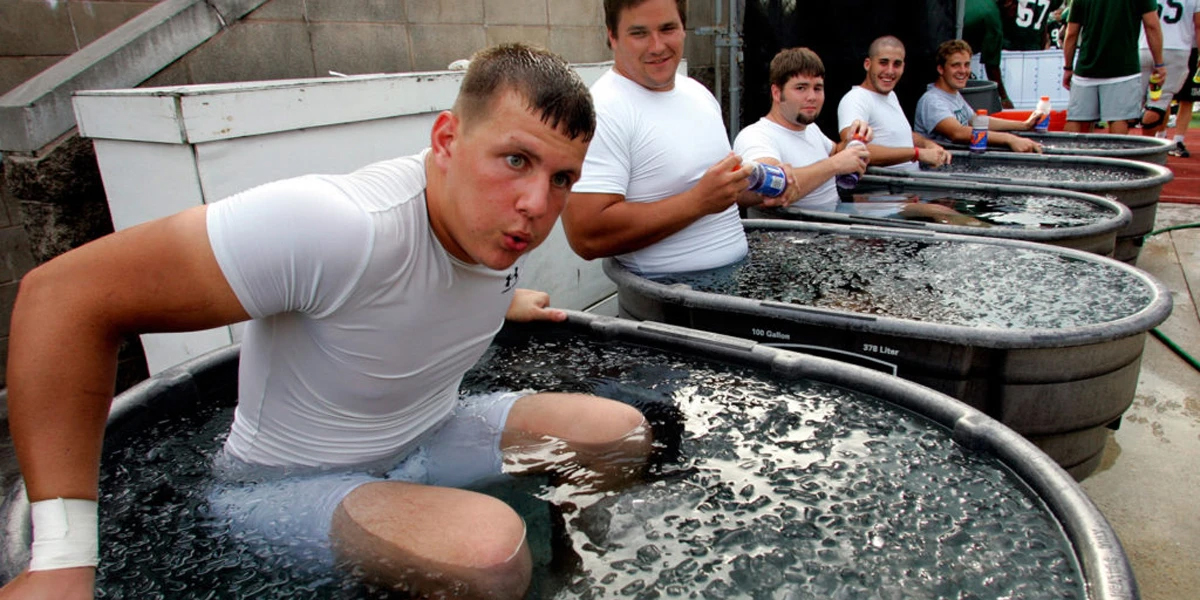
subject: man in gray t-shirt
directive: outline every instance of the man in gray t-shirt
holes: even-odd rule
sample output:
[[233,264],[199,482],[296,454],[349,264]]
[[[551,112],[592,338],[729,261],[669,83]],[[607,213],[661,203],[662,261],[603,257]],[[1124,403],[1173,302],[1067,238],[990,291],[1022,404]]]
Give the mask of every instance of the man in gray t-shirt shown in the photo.
[[[963,40],[950,40],[940,45],[937,52],[939,77],[928,88],[917,104],[914,125],[915,131],[938,143],[970,144],[972,131],[971,121],[975,114],[974,109],[967,103],[960,90],[964,89],[970,73],[971,47]],[[1031,140],[1005,132],[1031,129],[1042,115],[1035,111],[1029,118],[1022,122],[993,117],[989,118],[988,142],[990,146],[1006,146],[1017,152],[1041,152],[1041,145]]]

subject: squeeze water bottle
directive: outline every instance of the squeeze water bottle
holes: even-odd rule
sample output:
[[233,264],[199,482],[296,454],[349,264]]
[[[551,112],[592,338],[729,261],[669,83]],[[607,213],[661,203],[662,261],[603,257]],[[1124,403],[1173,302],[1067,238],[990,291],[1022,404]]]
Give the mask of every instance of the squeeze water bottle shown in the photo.
[[970,151],[973,153],[982,153],[986,151],[988,140],[988,136],[989,118],[985,109],[978,109],[975,116],[972,121],[972,132],[970,144]]
[[749,191],[758,193],[768,197],[777,197],[785,191],[787,184],[787,176],[781,167],[757,162],[752,160],[742,162],[742,168],[749,168],[748,187]]
[[1150,76],[1149,87],[1149,99],[1152,101],[1158,101],[1161,97],[1162,92],[1163,80],[1159,75],[1154,74]]
[[1034,130],[1040,133],[1044,133],[1048,131],[1051,114],[1052,109],[1049,96],[1042,96],[1037,104],[1034,111],[1042,114],[1042,116],[1034,126]]
[[[849,190],[855,188],[860,178],[859,173],[854,172],[842,174],[836,176],[835,181],[838,188]],[[866,145],[862,135],[856,135],[846,144],[846,149],[854,147],[862,147]]]
[[1198,67],[1192,78],[1193,83],[1200,85],[1200,67]]

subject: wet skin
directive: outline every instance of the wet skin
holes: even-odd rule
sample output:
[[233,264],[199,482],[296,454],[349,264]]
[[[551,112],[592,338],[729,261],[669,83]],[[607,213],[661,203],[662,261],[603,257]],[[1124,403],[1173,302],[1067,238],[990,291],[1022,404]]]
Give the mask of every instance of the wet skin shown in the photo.
[[486,117],[467,122],[450,112],[441,113],[435,122],[427,171],[431,172],[428,200],[431,226],[443,246],[458,259],[498,270],[505,269],[545,240],[562,210],[571,187],[579,177],[588,143],[581,138],[572,139],[541,121],[540,116],[528,111],[524,98],[513,91],[498,95]]

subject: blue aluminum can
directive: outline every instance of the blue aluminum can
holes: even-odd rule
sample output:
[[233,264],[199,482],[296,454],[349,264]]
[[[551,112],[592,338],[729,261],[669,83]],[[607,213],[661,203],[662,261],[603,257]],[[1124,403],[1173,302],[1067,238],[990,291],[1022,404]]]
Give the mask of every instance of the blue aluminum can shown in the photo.
[[785,191],[787,184],[786,174],[781,167],[759,163],[755,161],[744,161],[741,167],[750,169],[750,175],[748,179],[748,190],[769,197],[777,197]]

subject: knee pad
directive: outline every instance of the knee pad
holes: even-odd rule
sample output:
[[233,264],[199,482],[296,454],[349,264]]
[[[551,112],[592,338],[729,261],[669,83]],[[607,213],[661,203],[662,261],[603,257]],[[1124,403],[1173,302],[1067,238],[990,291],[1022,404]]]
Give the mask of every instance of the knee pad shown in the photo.
[[[1166,113],[1163,109],[1155,107],[1147,107],[1141,121],[1141,126],[1144,128],[1153,128],[1163,124]],[[1148,122],[1147,117],[1152,114],[1156,115],[1158,119],[1153,122]]]

